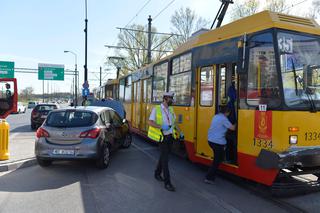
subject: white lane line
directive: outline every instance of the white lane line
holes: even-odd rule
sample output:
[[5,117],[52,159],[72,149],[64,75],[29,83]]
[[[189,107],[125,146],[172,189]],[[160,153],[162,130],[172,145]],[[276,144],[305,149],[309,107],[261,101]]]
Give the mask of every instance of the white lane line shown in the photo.
[[133,142],[132,144],[133,146],[140,151],[149,157],[154,161],[156,162],[157,160],[154,156],[145,151],[145,149],[141,148],[135,144]]

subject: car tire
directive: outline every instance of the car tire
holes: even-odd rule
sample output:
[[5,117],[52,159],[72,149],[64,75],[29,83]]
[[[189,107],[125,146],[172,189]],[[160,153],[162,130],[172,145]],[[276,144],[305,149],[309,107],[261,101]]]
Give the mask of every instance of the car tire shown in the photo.
[[18,111],[18,114],[22,113],[21,112],[20,108]]
[[129,131],[129,133],[127,133],[124,140],[122,146],[121,144],[121,148],[124,148],[125,149],[130,147],[132,143],[132,135]]
[[26,113],[26,107],[23,112],[24,113]]
[[51,165],[52,163],[52,161],[50,160],[45,160],[38,158],[37,159],[38,164],[42,167],[47,167]]
[[104,169],[108,167],[110,160],[110,150],[108,145],[106,144],[105,143],[102,147],[102,151],[99,157],[96,162],[97,167],[100,169]]
[[32,123],[31,124],[31,128],[32,130],[36,130],[36,126],[37,128],[36,124]]

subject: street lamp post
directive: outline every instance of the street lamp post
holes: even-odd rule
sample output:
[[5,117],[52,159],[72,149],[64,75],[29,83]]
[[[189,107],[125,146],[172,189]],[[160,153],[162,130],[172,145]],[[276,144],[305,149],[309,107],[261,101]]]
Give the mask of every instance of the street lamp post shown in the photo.
[[85,58],[84,73],[84,82],[86,83],[88,81],[88,77],[87,62],[87,40],[88,26],[87,11],[87,0],[85,0],[85,30],[84,28],[85,36]]
[[78,100],[78,86],[77,88],[78,82],[77,84],[78,79],[77,64],[77,54],[72,51],[69,51],[65,50],[64,53],[72,53],[70,54],[74,55],[75,59],[75,81],[74,85],[75,95],[75,101],[74,106],[77,106]]

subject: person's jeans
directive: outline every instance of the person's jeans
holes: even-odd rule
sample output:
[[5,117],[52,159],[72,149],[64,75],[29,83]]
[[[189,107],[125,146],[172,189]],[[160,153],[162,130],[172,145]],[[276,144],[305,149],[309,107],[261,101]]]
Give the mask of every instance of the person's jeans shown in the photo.
[[221,162],[223,161],[225,152],[224,151],[224,145],[217,144],[212,142],[209,142],[209,144],[212,149],[214,153],[214,159],[211,166],[208,171],[206,177],[206,179],[210,180],[214,180],[216,175],[216,173]]
[[159,145],[160,151],[160,155],[157,166],[155,172],[156,175],[160,175],[162,171],[163,173],[165,185],[171,183],[170,180],[169,165],[168,167],[169,158],[169,154],[170,154],[173,141],[173,139],[172,135],[167,135],[169,136],[165,136],[163,142],[160,142]]

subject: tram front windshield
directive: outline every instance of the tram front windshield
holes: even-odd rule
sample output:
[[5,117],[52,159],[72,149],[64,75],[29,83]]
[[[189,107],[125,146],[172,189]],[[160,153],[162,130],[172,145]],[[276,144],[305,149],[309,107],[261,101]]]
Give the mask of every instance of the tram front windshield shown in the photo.
[[283,32],[278,32],[277,36],[279,53],[284,96],[286,105],[291,108],[299,110],[320,110],[320,37],[302,34]]

